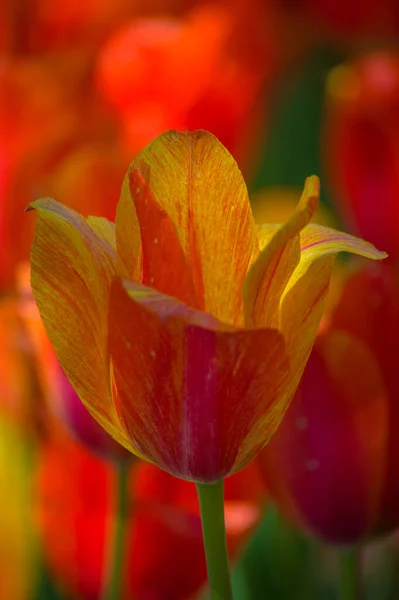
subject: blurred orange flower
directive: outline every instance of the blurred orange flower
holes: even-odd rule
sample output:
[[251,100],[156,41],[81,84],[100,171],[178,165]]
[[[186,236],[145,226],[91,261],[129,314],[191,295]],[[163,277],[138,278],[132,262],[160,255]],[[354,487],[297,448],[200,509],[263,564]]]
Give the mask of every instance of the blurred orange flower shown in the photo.
[[399,257],[399,76],[399,54],[391,52],[379,52],[361,56],[348,63],[335,68],[329,75],[327,90],[326,136],[324,144],[328,171],[339,209],[351,228],[377,245],[381,244],[394,259]]
[[214,133],[232,153],[241,166],[248,168],[251,160],[250,149],[254,148],[266,114],[266,89],[277,68],[276,42],[271,11],[254,2],[242,9],[241,3],[202,3],[184,16],[135,19],[112,35],[103,48],[98,59],[97,76],[99,87],[120,115],[125,146],[130,153],[136,154],[155,137],[170,128],[183,130],[206,129]]
[[[46,561],[54,578],[64,589],[86,600],[94,600],[99,597],[105,564],[108,521],[112,515],[115,501],[115,473],[111,466],[97,459],[80,445],[66,442],[47,444],[40,454],[35,478],[37,523]],[[173,477],[146,463],[139,463],[132,470],[130,484],[131,501],[127,522],[127,542],[124,584],[126,598],[166,600],[182,600],[194,594],[207,579],[199,510],[195,487],[184,481]],[[264,487],[255,466],[251,467],[227,480],[225,509],[228,546],[231,558],[235,558],[258,521],[265,501]],[[68,470],[60,469],[60,464],[68,464]]]
[[328,228],[308,224],[318,204],[318,178],[309,178],[295,214],[285,225],[255,226],[244,181],[231,155],[211,134],[201,131],[191,133],[169,132],[154,140],[132,164],[123,184],[115,225],[99,217],[86,218],[51,199],[39,200],[31,205],[39,212],[31,258],[33,291],[41,316],[62,368],[91,414],[122,446],[180,477],[200,482],[215,481],[245,467],[265,445],[279,425],[298,383],[317,332],[335,256],[341,249],[381,260],[385,255],[366,242]]
[[399,329],[399,285],[395,271],[388,265],[383,264],[370,268],[363,268],[349,276],[343,288],[341,298],[331,316],[329,329],[317,339],[297,392],[280,428],[260,457],[260,462],[271,492],[284,512],[297,522],[315,534],[331,543],[357,543],[370,536],[394,530],[399,524],[399,480],[397,468],[399,445],[396,433],[399,421],[397,401],[399,389],[397,374],[397,340]]

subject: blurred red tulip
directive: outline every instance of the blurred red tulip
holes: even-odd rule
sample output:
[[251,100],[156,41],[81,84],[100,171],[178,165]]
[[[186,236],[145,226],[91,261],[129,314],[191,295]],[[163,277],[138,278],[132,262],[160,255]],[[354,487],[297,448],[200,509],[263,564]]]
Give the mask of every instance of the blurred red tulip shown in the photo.
[[365,238],[382,247],[394,258],[399,258],[399,54],[386,52],[365,55],[333,70],[329,76],[325,150],[329,174],[339,208],[353,230]]
[[[399,473],[397,468],[399,457],[399,439],[397,435],[399,424],[399,390],[397,341],[399,336],[399,281],[396,269],[386,264],[381,264],[373,268],[366,268],[349,278],[343,290],[341,302],[337,306],[332,318],[332,327],[336,329],[344,329],[366,344],[372,351],[381,373],[388,396],[388,418],[387,445],[384,468],[384,482],[381,494],[381,506],[373,529],[384,532],[399,526]],[[372,429],[367,432],[372,436]]]
[[[36,515],[45,557],[51,572],[62,588],[78,595],[85,600],[97,600],[99,596],[106,552],[107,528],[115,500],[115,473],[111,466],[97,459],[80,445],[64,442],[45,446],[39,458],[39,467],[36,477]],[[175,478],[147,463],[138,463],[132,471],[130,484],[131,496],[131,512],[128,520],[127,559],[125,567],[125,597],[140,600],[181,600],[190,596],[207,580],[199,511],[194,484]],[[226,481],[226,515],[228,543],[231,555],[235,556],[259,519],[262,505],[265,499],[262,482],[254,465]],[[64,464],[68,464],[68,469],[60,469]]]
[[248,163],[248,152],[258,134],[262,121],[260,108],[265,112],[264,87],[276,69],[275,39],[271,12],[255,1],[243,12],[241,3],[228,4],[223,2],[201,5],[184,16],[175,17],[136,19],[112,35],[99,54],[97,73],[98,84],[104,95],[119,113],[123,127],[125,144],[130,152],[137,153],[162,131],[173,128],[184,130],[205,129],[214,133],[233,154],[238,161]]
[[397,342],[399,331],[399,284],[395,271],[388,265],[379,265],[374,268],[364,268],[347,279],[340,300],[332,314],[328,331],[318,337],[294,400],[281,426],[261,455],[260,462],[269,487],[281,509],[295,521],[319,537],[331,543],[352,544],[374,535],[391,531],[399,526],[399,475],[397,467],[399,452],[397,429],[399,425],[399,381],[397,375]]

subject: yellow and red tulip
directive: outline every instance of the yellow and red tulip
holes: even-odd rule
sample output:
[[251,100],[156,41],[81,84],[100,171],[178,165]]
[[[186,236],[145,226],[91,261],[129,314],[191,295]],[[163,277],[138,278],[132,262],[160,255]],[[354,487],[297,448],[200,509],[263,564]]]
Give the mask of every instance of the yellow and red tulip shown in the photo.
[[317,332],[335,256],[341,249],[379,260],[385,255],[366,242],[334,230],[308,223],[318,204],[318,178],[309,178],[294,216],[283,225],[255,226],[244,181],[232,156],[211,134],[201,131],[192,133],[168,132],[153,141],[132,163],[123,184],[115,225],[100,217],[84,217],[51,199],[35,201],[32,206],[39,212],[31,258],[33,292],[45,326],[62,367],[82,401],[100,424],[123,446],[177,476],[200,482],[213,482],[245,467],[269,440],[280,423],[297,386]]

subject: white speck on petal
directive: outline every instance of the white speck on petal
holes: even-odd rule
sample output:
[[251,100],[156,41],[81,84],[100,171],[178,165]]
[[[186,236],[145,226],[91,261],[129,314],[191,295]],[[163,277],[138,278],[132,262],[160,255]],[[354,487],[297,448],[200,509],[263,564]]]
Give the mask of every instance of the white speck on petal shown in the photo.
[[156,357],[156,352],[153,350],[151,350],[150,353],[151,357],[154,358]]
[[158,238],[156,238],[158,237],[154,238],[154,244],[158,244]]
[[139,194],[140,192],[140,188],[136,188],[136,194]]
[[382,304],[383,301],[381,295],[378,293],[372,293],[369,295],[369,299],[370,305],[374,308],[379,308]]
[[306,463],[306,469],[309,471],[316,471],[320,467],[320,463],[318,459],[309,459]]
[[300,431],[305,431],[308,427],[309,423],[308,418],[304,415],[300,415],[295,421],[295,425],[297,430]]

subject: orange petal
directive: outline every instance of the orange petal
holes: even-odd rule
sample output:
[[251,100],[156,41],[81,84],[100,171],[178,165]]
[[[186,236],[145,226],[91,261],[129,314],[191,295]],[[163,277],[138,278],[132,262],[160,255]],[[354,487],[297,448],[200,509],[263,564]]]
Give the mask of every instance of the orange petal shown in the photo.
[[38,212],[35,237],[31,253],[31,281],[33,293],[48,335],[63,369],[79,396],[93,416],[117,441],[128,447],[128,442],[120,431],[112,403],[109,384],[109,369],[107,357],[107,311],[110,282],[116,273],[116,253],[112,224],[107,224],[102,218],[86,220],[76,212],[51,199],[42,199],[31,204]]
[[311,224],[306,227],[301,233],[301,255],[300,262],[292,275],[281,299],[279,328],[286,340],[291,363],[293,368],[293,376],[291,381],[293,393],[297,386],[317,332],[323,311],[325,297],[327,293],[335,257],[341,250],[376,260],[385,258],[386,254],[377,250],[374,246],[362,240],[349,235],[329,228]]
[[300,260],[300,254],[299,231],[308,224],[318,205],[319,187],[319,179],[313,175],[306,180],[304,190],[294,216],[281,226],[263,226],[258,229],[260,247],[264,247],[258,259],[252,266],[246,278],[244,288],[244,299],[246,320],[250,325],[266,327],[278,327],[280,299],[289,279]]
[[128,175],[130,195],[129,202],[133,199],[135,210],[139,221],[142,247],[142,267],[141,280],[144,285],[149,285],[163,293],[172,295],[191,305],[196,305],[194,286],[187,260],[180,243],[175,225],[167,214],[155,200],[149,185],[152,170],[143,163],[142,170],[138,168],[130,169]]
[[271,330],[222,330],[211,315],[190,309],[188,316],[180,302],[169,299],[170,308],[166,310],[154,303],[144,306],[130,297],[120,281],[115,280],[111,288],[109,319],[109,346],[113,370],[116,410],[131,439],[132,444],[140,454],[174,475],[196,481],[214,481],[246,466],[273,433],[280,418],[279,401],[289,373],[285,356],[283,339],[279,332]]
[[[180,242],[191,270],[198,304],[225,322],[236,323],[242,319],[242,286],[248,266],[258,253],[258,241],[244,180],[233,158],[214,136],[204,131],[191,132],[175,132],[164,133],[152,142],[131,165],[130,172],[146,164],[151,170],[150,186],[156,201],[172,220],[176,228]],[[125,241],[123,253],[134,255],[129,249],[129,227],[136,227],[134,217],[131,225],[128,220],[122,225],[126,228],[124,236],[119,234],[117,221],[117,239],[124,237]],[[122,212],[131,213],[133,204],[126,195],[129,184],[125,179]]]

